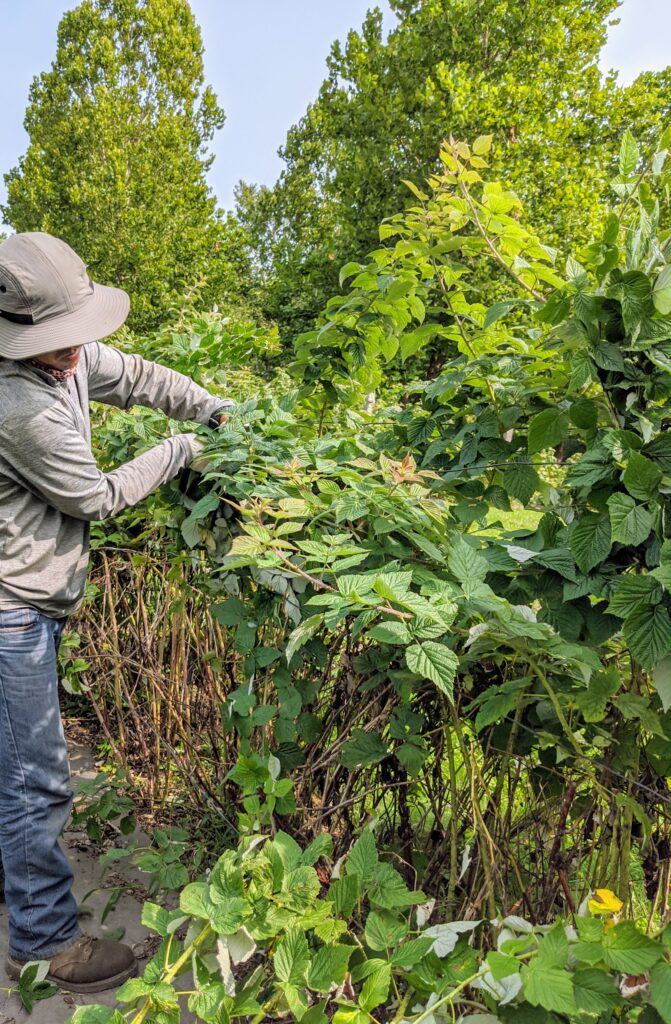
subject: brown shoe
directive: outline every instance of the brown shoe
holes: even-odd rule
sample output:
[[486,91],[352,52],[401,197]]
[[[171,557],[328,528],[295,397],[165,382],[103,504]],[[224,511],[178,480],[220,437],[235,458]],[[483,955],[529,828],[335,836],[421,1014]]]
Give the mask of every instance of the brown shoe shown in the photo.
[[[97,992],[117,987],[129,978],[136,975],[138,968],[137,961],[130,947],[120,942],[108,939],[98,939],[87,935],[80,938],[72,945],[52,958],[46,980],[53,982],[62,990],[83,993]],[[27,961],[19,961],[10,956],[5,967],[11,980],[18,980],[22,969]]]

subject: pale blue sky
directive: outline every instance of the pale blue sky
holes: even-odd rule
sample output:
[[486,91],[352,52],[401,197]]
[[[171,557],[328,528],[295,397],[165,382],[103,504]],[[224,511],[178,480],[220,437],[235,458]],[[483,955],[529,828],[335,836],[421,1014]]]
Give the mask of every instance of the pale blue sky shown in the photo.
[[[192,0],[192,7],[203,32],[207,81],[213,86],[227,114],[227,124],[214,140],[215,161],[210,174],[211,185],[222,207],[232,206],[234,185],[241,180],[272,184],[282,167],[277,152],[290,125],[297,120],[314,97],[325,74],[325,59],[333,39],[344,38],[351,27],[359,27],[372,0],[233,0]],[[22,123],[32,77],[49,66],[54,56],[57,24],[63,12],[75,6],[75,0],[0,0],[3,33],[0,42],[0,94],[3,98],[0,126],[0,174],[14,166],[28,142]],[[612,28],[602,64],[619,70],[622,81],[631,81],[641,70],[662,68],[670,62],[671,0],[625,0],[620,11],[621,24]],[[393,24],[386,0],[380,0],[379,5],[386,13],[386,25]],[[4,184],[0,179],[0,199],[5,199]]]

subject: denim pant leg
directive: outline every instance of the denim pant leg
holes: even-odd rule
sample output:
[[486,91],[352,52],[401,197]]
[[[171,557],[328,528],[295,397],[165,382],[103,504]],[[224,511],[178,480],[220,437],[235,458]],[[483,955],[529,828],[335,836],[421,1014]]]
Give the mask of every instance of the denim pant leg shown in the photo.
[[58,838],[69,817],[72,799],[68,758],[58,699],[57,652],[65,620],[53,620],[30,608],[0,611],[0,845],[5,876],[5,895],[9,916],[9,952],[17,960],[48,959],[69,946],[81,933],[77,917],[77,905],[71,890],[73,875]]

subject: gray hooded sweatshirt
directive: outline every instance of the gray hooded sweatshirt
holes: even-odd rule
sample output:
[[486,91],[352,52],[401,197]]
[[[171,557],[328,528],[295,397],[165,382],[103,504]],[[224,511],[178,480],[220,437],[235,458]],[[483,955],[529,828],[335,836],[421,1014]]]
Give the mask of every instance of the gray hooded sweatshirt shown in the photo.
[[99,470],[92,454],[88,399],[125,409],[138,404],[161,410],[174,419],[207,423],[215,413],[231,403],[214,396],[183,375],[134,355],[127,355],[99,342],[83,346],[76,375],[67,382],[58,382],[37,367],[21,362],[0,359],[0,610],[29,606],[57,619],[74,612],[83,598],[87,571],[90,521],[101,520],[137,503],[188,465],[199,449],[195,434],[181,434],[170,438],[106,475]]

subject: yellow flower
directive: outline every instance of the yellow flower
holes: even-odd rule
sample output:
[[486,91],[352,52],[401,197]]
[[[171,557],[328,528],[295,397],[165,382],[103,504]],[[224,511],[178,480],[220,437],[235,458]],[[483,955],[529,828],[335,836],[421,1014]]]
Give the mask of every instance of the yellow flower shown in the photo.
[[605,889],[597,889],[588,902],[588,909],[594,915],[614,914],[619,912],[623,907],[623,903],[611,890]]

